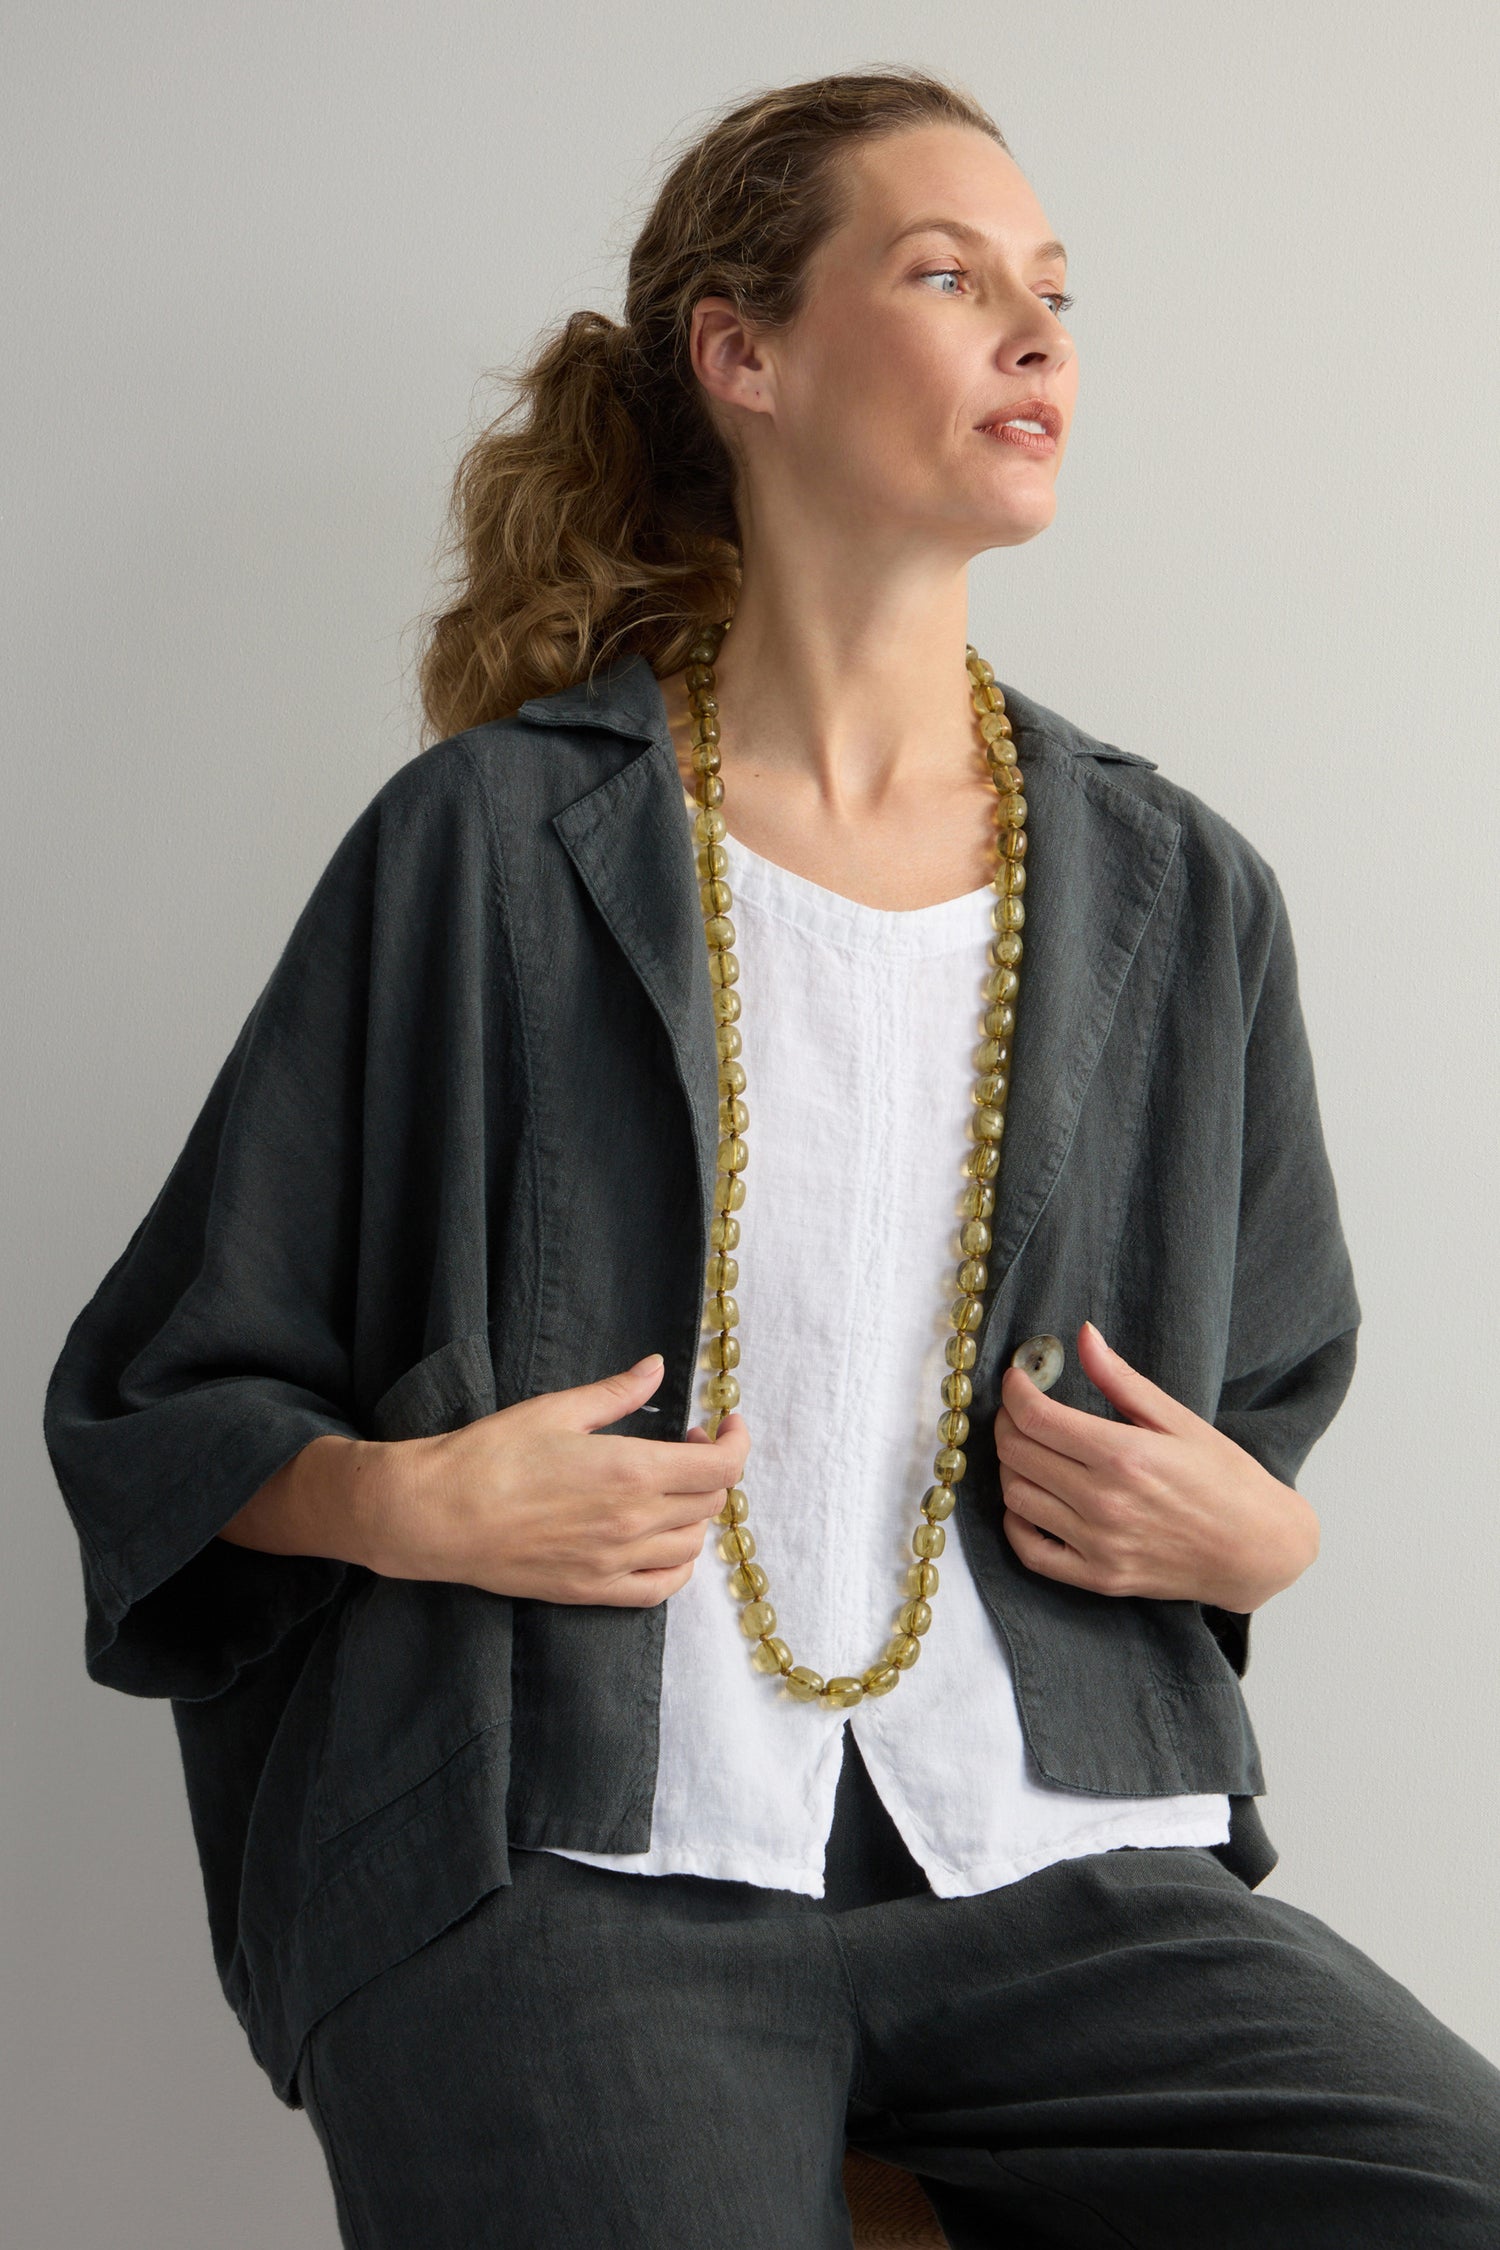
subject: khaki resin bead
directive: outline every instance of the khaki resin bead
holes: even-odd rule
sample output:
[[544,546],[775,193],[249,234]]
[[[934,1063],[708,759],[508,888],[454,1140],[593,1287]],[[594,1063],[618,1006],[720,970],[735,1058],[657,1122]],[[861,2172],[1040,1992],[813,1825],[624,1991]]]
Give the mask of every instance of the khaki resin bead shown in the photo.
[[[723,1528],[718,1544],[757,1672],[782,1679],[789,1697],[831,1709],[850,1709],[865,1697],[889,1694],[919,1658],[939,1580],[936,1564],[964,1473],[978,1329],[983,1321],[995,1189],[1009,1088],[1010,1046],[1023,945],[1027,810],[1010,719],[991,667],[969,646],[966,659],[977,732],[996,797],[995,898],[980,1025],[959,1234],[958,1294],[950,1303],[939,1451],[933,1457],[934,1482],[923,1494],[897,1625],[880,1658],[861,1673],[825,1676],[794,1661],[786,1640],[777,1637],[767,1571],[756,1561],[745,1491],[731,1488],[713,1520]],[[686,679],[694,722],[690,748],[696,788],[696,855],[719,1068],[719,1135],[705,1279],[710,1436],[741,1396],[732,1369],[739,1361],[736,1250],[741,1230],[731,1214],[744,1202],[749,1112],[741,1053],[739,975],[729,865],[715,665],[725,626],[703,627],[688,647]]]

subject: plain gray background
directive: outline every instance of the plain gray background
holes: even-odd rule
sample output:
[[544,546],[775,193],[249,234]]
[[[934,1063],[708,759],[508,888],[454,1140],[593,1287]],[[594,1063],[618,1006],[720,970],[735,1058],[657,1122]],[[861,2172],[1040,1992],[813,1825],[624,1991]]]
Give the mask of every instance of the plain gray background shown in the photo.
[[1498,2061],[1494,1393],[1495,917],[1497,256],[1493,124],[1500,18],[1483,6],[1135,5],[858,4],[519,8],[490,0],[215,0],[215,6],[10,0],[0,41],[4,232],[5,964],[4,1942],[3,2232],[15,2250],[300,2250],[337,2241],[330,2193],[309,2125],[277,2104],[217,1989],[168,1706],[97,1689],[83,1671],[79,1558],[40,1440],[41,1392],[66,1328],[147,1209],[316,877],[346,826],[419,739],[410,676],[451,466],[491,394],[478,379],[579,303],[617,312],[621,263],[665,148],[722,100],[760,85],[874,61],[913,61],[959,76],[991,107],[1072,254],[1082,386],[1053,528],[975,571],[974,637],[1001,675],[1206,796],[1267,854],[1289,897],[1325,1120],[1366,1319],[1354,1389],[1301,1479],[1324,1524],[1318,1564],[1257,1615],[1247,1688],[1272,1785],[1262,1807],[1283,1860],[1264,1888],[1322,1915]]

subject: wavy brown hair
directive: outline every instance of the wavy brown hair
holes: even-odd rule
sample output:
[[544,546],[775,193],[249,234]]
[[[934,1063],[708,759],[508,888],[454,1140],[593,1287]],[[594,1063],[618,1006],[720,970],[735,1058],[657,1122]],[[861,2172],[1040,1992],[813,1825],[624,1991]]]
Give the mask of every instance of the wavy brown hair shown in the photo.
[[845,209],[841,154],[851,143],[934,122],[960,123],[1008,146],[992,118],[963,90],[919,71],[893,68],[841,74],[766,91],[722,113],[669,170],[630,255],[623,324],[594,311],[574,311],[506,381],[511,401],[468,447],[455,473],[449,515],[450,602],[428,620],[418,680],[430,740],[511,713],[529,696],[558,689],[627,654],[643,654],[661,676],[681,667],[699,621],[732,614],[741,576],[732,461],[709,415],[689,354],[691,314],[701,297],[721,294],[762,328],[785,327],[799,311],[809,258]]

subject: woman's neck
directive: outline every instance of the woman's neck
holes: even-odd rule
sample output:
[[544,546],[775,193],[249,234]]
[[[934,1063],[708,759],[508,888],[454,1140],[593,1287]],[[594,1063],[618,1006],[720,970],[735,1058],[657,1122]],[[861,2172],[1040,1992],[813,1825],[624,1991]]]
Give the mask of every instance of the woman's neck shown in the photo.
[[940,791],[973,763],[974,731],[966,671],[967,585],[963,571],[895,576],[842,565],[825,572],[757,570],[751,561],[716,665],[726,789],[736,768],[751,763],[757,776],[836,825],[874,817],[909,793]]
[[[913,909],[958,896],[984,885],[994,872],[995,796],[975,724],[966,665],[966,588],[962,572],[918,583],[805,577],[801,580],[749,570],[716,666],[724,813],[730,834],[762,856],[846,896],[882,908]],[[691,719],[683,673],[661,682],[680,773],[692,791]]]

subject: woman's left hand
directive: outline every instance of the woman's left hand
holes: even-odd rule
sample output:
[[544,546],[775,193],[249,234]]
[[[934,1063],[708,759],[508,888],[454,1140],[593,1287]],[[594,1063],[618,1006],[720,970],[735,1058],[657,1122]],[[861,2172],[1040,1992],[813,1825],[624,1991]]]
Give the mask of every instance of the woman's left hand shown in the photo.
[[1078,1358],[1085,1374],[1127,1420],[1120,1422],[1054,1401],[1020,1368],[1007,1368],[994,1425],[1008,1542],[1028,1569],[1066,1583],[1112,1595],[1196,1600],[1244,1614],[1299,1578],[1317,1555],[1320,1539],[1317,1516],[1303,1496],[1274,1478],[1251,1454],[1129,1365],[1086,1321],[1078,1333]]

